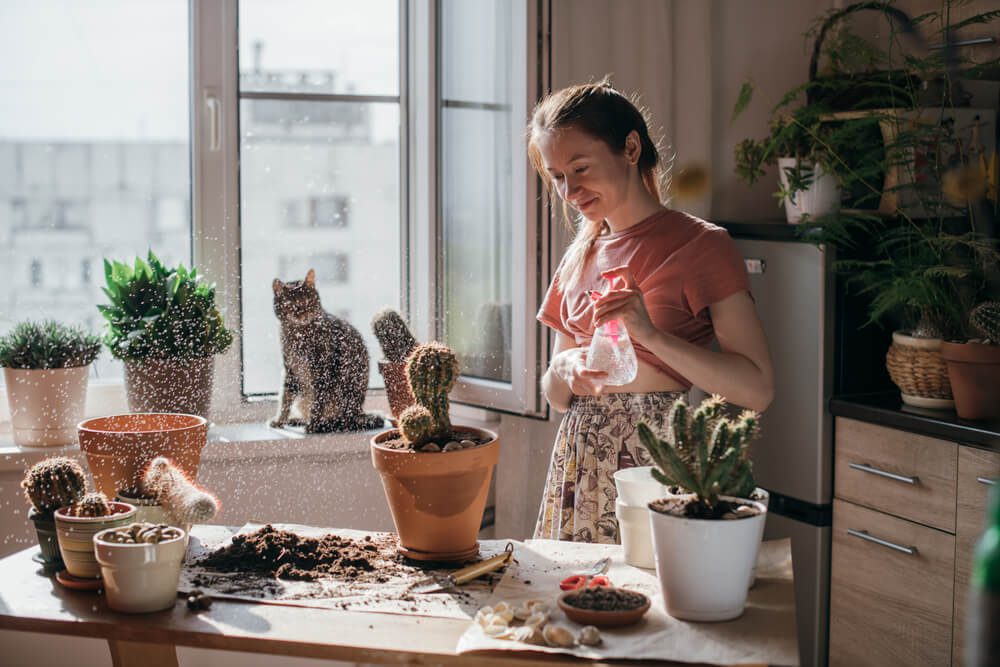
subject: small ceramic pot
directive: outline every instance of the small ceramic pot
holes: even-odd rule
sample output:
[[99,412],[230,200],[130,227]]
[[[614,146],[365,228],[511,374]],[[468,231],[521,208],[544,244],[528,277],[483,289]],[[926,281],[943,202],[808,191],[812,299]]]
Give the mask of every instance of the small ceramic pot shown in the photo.
[[618,522],[621,541],[624,548],[624,557],[627,564],[640,568],[653,569],[655,566],[649,520],[647,515],[649,510],[645,507],[637,507],[624,504],[620,497],[616,502],[616,515]]
[[94,551],[97,563],[99,564],[108,606],[113,610],[130,613],[147,613],[172,608],[176,601],[179,576],[186,549],[187,533],[178,528],[179,536],[157,543],[124,544],[105,541],[105,537],[114,529],[104,530],[94,536]]
[[126,525],[135,520],[136,508],[130,504],[112,501],[112,515],[97,517],[78,517],[67,514],[68,507],[59,509],[55,513],[56,530],[60,552],[68,573],[73,576],[83,578],[100,578],[101,572],[94,555],[93,536],[104,529]]
[[54,515],[50,513],[40,513],[33,506],[29,511],[28,517],[33,523],[36,531],[42,559],[46,564],[61,564],[62,560],[57,539]]
[[83,418],[86,400],[89,365],[85,366],[54,369],[3,369],[11,418],[12,433],[15,444],[30,447],[71,445],[77,443],[76,423]]
[[638,467],[624,468],[615,472],[613,476],[619,500],[626,505],[645,509],[648,503],[668,495],[666,487],[653,478],[651,474],[652,466],[642,466]]

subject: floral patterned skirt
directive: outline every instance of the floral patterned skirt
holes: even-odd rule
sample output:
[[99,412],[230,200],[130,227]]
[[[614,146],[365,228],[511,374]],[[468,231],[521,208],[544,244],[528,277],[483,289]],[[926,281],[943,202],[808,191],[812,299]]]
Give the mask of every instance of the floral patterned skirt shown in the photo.
[[664,432],[668,414],[675,400],[686,395],[684,391],[642,393],[612,393],[599,396],[575,396],[562,421],[556,438],[534,537],[551,539],[612,544],[621,542],[615,511],[617,494],[613,476],[618,469],[652,464],[651,458],[639,438],[636,425],[645,421],[656,433]]

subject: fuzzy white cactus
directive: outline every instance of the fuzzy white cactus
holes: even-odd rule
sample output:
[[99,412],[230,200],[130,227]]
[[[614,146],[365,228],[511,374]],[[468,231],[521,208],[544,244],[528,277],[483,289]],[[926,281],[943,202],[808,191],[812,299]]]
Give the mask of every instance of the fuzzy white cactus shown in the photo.
[[167,457],[157,457],[151,461],[143,477],[143,486],[146,493],[154,496],[173,521],[182,525],[187,524],[203,523],[212,519],[218,511],[218,501],[213,495],[195,485]]

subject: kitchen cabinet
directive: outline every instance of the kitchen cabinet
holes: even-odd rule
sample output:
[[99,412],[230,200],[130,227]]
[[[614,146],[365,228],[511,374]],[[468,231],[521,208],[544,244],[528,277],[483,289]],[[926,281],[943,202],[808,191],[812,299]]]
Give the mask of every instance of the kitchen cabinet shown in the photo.
[[983,529],[988,488],[1000,474],[1000,453],[839,416],[835,422],[834,487],[829,659],[830,665],[889,667],[893,665],[960,665],[966,598],[972,561],[972,549]]

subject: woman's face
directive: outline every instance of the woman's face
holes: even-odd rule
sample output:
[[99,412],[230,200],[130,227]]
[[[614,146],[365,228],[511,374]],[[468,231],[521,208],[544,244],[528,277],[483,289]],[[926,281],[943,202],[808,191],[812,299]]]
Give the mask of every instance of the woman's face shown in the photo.
[[[629,170],[636,167],[624,154],[615,154],[605,142],[571,126],[554,132],[541,133],[536,142],[543,164],[559,196],[589,220],[604,220],[623,204],[627,195]],[[625,153],[629,152],[628,139]]]

